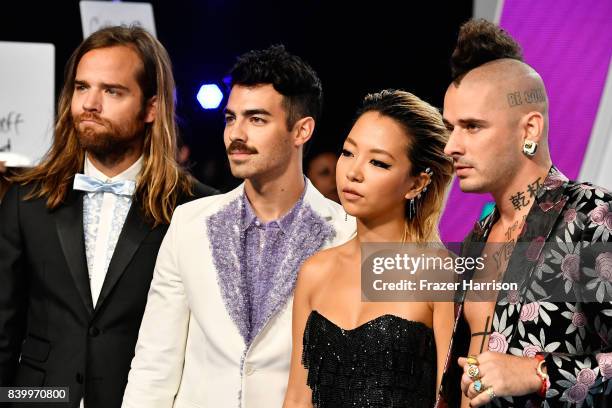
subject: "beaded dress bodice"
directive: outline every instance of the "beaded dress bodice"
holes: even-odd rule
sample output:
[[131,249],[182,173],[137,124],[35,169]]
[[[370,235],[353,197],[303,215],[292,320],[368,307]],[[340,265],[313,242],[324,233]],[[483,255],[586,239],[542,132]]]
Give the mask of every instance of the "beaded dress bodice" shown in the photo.
[[302,362],[308,370],[307,384],[312,388],[313,403],[316,408],[341,407],[400,407],[404,408],[413,407],[424,408],[433,406],[435,402],[436,367],[436,348],[432,329],[419,322],[407,320],[394,315],[383,315],[351,330],[342,329],[316,311],[311,311],[304,333]]

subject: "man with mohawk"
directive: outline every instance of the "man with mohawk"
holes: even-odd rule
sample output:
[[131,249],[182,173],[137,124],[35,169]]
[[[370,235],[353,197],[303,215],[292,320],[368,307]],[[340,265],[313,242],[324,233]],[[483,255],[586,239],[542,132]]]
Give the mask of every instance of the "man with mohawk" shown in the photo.
[[[516,407],[531,406],[557,407],[577,404],[583,407],[605,406],[611,388],[607,380],[612,374],[612,349],[609,342],[612,326],[612,303],[605,296],[612,266],[612,253],[600,249],[609,241],[612,226],[612,197],[609,192],[590,184],[570,181],[552,163],[548,146],[548,98],[542,78],[535,70],[524,62],[520,46],[504,31],[490,22],[478,20],[466,23],[461,29],[452,60],[453,81],[446,92],[444,103],[444,117],[451,135],[445,151],[453,160],[462,191],[472,193],[490,193],[496,202],[493,212],[477,224],[464,242],[463,255],[488,258],[487,271],[519,284],[519,292],[501,292],[482,300],[469,292],[460,294],[459,323],[444,383],[444,391],[449,395],[460,384],[464,396],[463,405]],[[470,329],[471,336],[461,335],[462,322]],[[451,397],[448,403],[456,407],[459,403]]]

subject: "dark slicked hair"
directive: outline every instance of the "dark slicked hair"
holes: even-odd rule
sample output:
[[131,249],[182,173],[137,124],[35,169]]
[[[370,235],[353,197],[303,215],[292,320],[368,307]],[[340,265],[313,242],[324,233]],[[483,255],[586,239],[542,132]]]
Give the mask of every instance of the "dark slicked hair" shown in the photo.
[[483,19],[477,19],[466,22],[460,29],[456,46],[451,57],[451,70],[453,82],[459,83],[467,72],[484,64],[495,60],[507,58],[523,61],[522,49],[518,43],[505,31],[500,26]]
[[266,49],[250,51],[240,56],[231,71],[231,85],[252,86],[271,84],[276,91],[283,95],[285,110],[287,114],[287,128],[291,129],[297,120],[310,116],[317,120],[320,115],[322,107],[322,84],[315,71],[299,57],[288,53],[283,45],[275,45]]

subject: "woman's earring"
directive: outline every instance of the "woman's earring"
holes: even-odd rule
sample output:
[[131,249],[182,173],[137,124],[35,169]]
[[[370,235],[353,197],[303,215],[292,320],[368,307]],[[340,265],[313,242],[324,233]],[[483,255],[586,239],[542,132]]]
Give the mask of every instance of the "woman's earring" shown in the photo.
[[413,219],[415,216],[415,200],[413,197],[411,200],[410,198],[409,209],[409,219]]
[[523,152],[526,156],[531,157],[533,157],[536,153],[538,145],[536,142],[525,140],[523,147]]
[[345,221],[349,220],[348,219],[348,215],[345,211]]

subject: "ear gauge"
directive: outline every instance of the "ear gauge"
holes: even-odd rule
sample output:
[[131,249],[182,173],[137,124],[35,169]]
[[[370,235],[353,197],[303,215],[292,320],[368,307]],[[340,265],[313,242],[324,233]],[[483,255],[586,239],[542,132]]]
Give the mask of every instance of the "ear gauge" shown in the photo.
[[523,148],[523,152],[526,156],[531,157],[533,157],[536,153],[538,145],[537,143],[529,140],[525,140],[524,143]]

